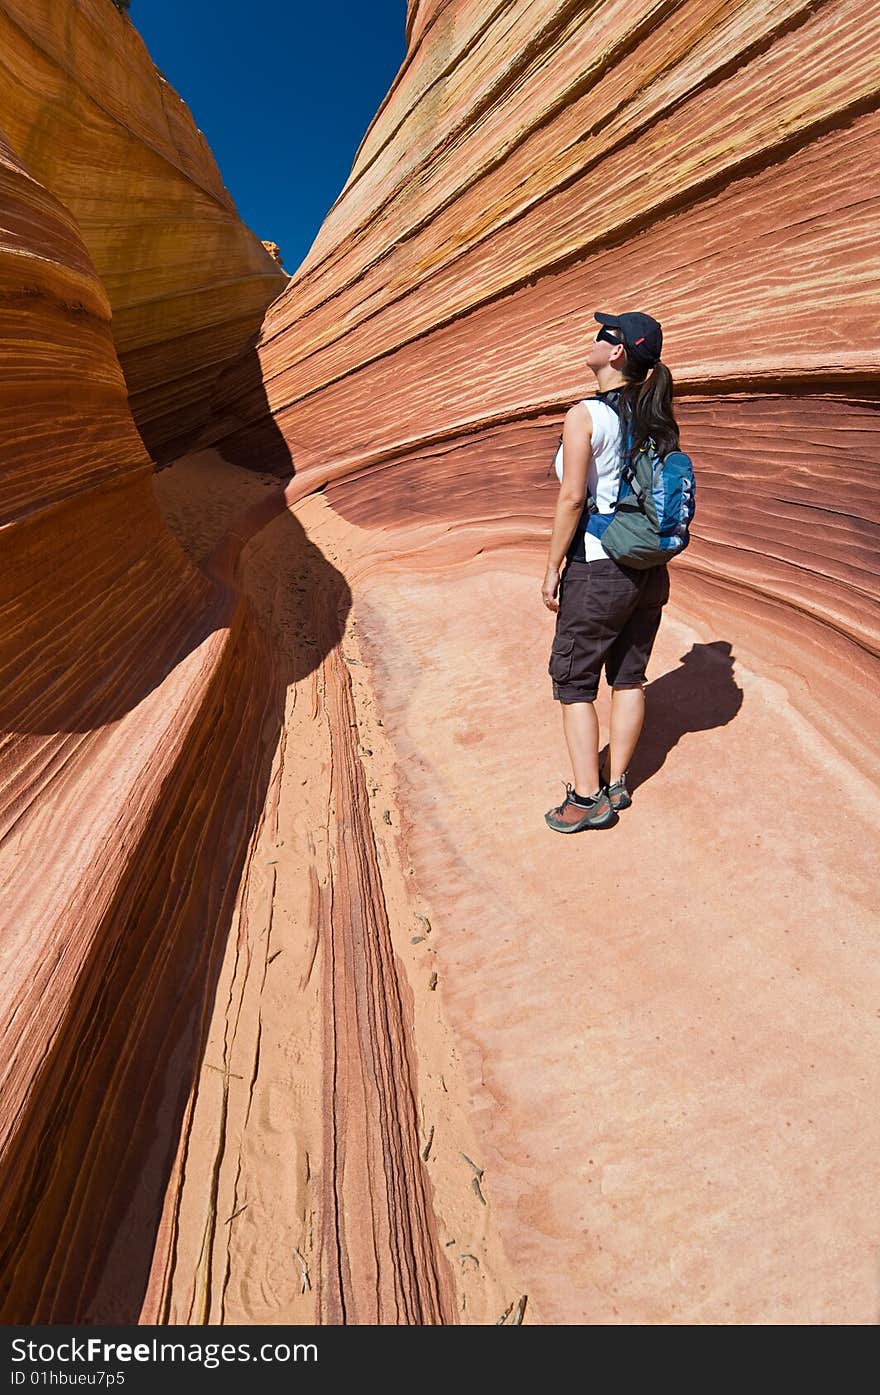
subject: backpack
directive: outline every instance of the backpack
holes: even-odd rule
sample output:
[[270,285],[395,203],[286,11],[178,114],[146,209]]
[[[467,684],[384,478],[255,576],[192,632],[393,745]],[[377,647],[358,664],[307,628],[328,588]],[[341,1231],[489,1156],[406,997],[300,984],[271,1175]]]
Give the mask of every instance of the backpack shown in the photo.
[[[661,459],[650,439],[639,452],[633,464],[623,466],[617,502],[613,514],[600,514],[596,500],[590,496],[585,510],[586,530],[599,538],[606,552],[621,565],[641,570],[665,564],[684,550],[690,541],[689,527],[695,512],[696,481],[691,459],[681,451],[670,452]],[[600,398],[619,415],[616,401],[603,394]]]

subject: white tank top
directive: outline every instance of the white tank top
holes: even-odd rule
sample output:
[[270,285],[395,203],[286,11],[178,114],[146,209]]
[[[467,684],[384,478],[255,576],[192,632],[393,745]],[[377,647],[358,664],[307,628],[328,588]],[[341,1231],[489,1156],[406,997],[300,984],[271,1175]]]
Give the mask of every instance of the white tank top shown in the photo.
[[[621,433],[620,420],[616,412],[604,402],[589,399],[586,403],[592,420],[591,457],[588,469],[587,482],[588,492],[597,502],[600,513],[612,513],[618,498],[622,463],[620,445]],[[587,561],[607,558],[608,554],[597,537],[587,531],[584,535],[584,553]],[[563,447],[561,441],[553,461],[559,483],[563,481]]]

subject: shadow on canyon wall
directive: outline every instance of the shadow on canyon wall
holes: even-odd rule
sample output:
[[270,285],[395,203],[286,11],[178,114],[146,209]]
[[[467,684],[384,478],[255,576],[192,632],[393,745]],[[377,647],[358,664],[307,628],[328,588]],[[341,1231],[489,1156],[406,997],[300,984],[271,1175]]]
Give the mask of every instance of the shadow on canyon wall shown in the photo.
[[212,408],[215,417],[224,420],[225,433],[217,445],[225,459],[247,470],[270,473],[288,481],[296,471],[289,444],[278,427],[265,388],[258,348],[260,337],[259,331],[249,341],[235,362],[221,372],[212,391]]
[[[276,583],[292,587],[301,621],[294,644],[274,644],[261,632],[260,597],[242,605],[227,591],[228,645],[163,786],[152,792],[151,812],[135,847],[105,850],[101,857],[118,857],[119,874],[60,1022],[56,1023],[3,1163],[0,1207],[0,1320],[7,1323],[136,1322],[141,1313],[159,1235],[164,1200],[184,1127],[189,1095],[203,1065],[211,1010],[250,840],[263,812],[274,754],[282,731],[287,687],[320,664],[343,635],[351,598],[345,578],[306,537],[300,523],[286,510],[279,495],[230,525],[233,534],[211,554],[211,574],[228,588],[241,547],[272,518],[286,536],[281,552],[287,567]],[[102,657],[102,690],[88,714],[97,730],[163,679],[147,669],[132,687],[127,646],[117,672],[127,700],[112,692],[113,672]],[[250,468],[265,469],[266,423],[262,424]],[[292,474],[290,453],[275,440],[270,452],[276,473],[283,458]],[[189,653],[215,620],[191,631]],[[80,708],[74,730],[84,730]]]
[[[628,782],[631,790],[649,781],[663,766],[684,735],[726,725],[736,717],[742,705],[743,695],[734,678],[734,656],[730,642],[720,640],[696,645],[680,659],[680,667],[647,684],[646,692],[647,711],[644,730],[630,765]],[[607,764],[607,745],[600,754],[600,766]]]
[[[284,503],[283,489],[295,473],[291,452],[269,413],[254,344],[234,373],[254,429],[244,422],[215,446],[228,461],[276,477],[279,487],[243,515],[206,498],[225,533],[202,564],[220,590],[205,589],[213,611],[189,628],[186,645],[175,647],[177,664],[217,625],[231,626],[227,649],[162,788],[152,792],[152,809],[136,845],[127,849],[62,1019],[54,1029],[3,1166],[0,1193],[0,1320],[7,1322],[136,1322],[141,1313],[160,1236],[160,1223],[192,1089],[204,1063],[209,1021],[250,840],[261,818],[290,686],[320,665],[343,635],[352,598],[346,580],[311,541]],[[631,771],[634,786],[655,774],[685,733],[722,725],[737,715],[743,696],[734,681],[730,644],[695,645],[678,669],[649,685],[650,720]],[[128,666],[135,651],[128,641],[115,673],[105,653],[96,652],[95,700],[79,710],[70,731],[99,729],[132,709],[168,672],[166,659],[142,666],[135,682]],[[273,540],[273,586],[237,605],[231,589],[241,553],[250,539],[270,525],[284,536]],[[273,587],[289,587],[296,633],[267,636],[261,626],[277,624]],[[198,558],[204,542],[176,530],[189,556]]]

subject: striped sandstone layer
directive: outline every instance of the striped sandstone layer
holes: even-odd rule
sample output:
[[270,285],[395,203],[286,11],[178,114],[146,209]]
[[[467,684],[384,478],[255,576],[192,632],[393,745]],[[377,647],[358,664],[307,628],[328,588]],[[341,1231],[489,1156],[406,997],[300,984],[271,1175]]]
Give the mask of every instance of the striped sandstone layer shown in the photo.
[[[66,204],[7,148],[3,203],[13,211],[1,254],[10,575],[1,660],[11,696],[0,773],[6,813],[3,1140],[3,1315],[8,1320],[495,1322],[528,1292],[528,1321],[871,1321],[876,1235],[876,975],[871,966],[871,682],[876,683],[876,267],[870,256],[870,149],[877,123],[867,30],[877,7],[826,4],[422,4],[408,7],[408,55],[305,264],[266,317],[258,343],[222,374],[203,445],[158,477],[159,515],[109,330],[109,301]],[[661,315],[701,483],[697,538],[676,570],[672,607],[654,660],[634,808],[601,846],[545,830],[547,758],[565,760],[545,685],[549,624],[537,594],[555,486],[545,475],[564,407],[587,389],[580,358],[595,306],[626,303]],[[823,790],[821,800],[766,801],[755,829],[754,771],[773,789]]]
[[[334,514],[376,701],[397,757],[405,849],[435,935],[442,1004],[464,1067],[484,1191],[511,1261],[546,1320],[600,1322],[873,1321],[877,1132],[861,1130],[878,1082],[872,836],[880,746],[875,710],[878,673],[878,257],[876,3],[613,3],[411,4],[406,59],[306,260],[268,312],[257,344],[219,379],[206,443],[246,469],[294,469],[297,492],[319,487]],[[564,409],[591,388],[582,360],[595,309],[648,308],[663,321],[686,447],[697,461],[699,506],[693,546],[675,568],[672,605],[649,678],[649,726],[634,771],[638,808],[600,846],[543,832],[548,750],[569,773],[555,720],[530,694],[545,678],[549,636],[534,613],[556,487],[547,471]]]
[[137,428],[155,459],[169,459],[205,421],[208,395],[218,373],[258,329],[266,307],[288,280],[271,251],[241,222],[206,141],[185,103],[156,69],[133,23],[106,0],[4,0],[0,4],[0,127],[35,179],[50,189],[73,215],[112,310],[112,330]]
[[758,0],[547,3],[410,5],[408,57],[359,149],[351,174],[301,268],[268,313],[256,348],[220,379],[214,405],[227,422],[221,449],[242,464],[286,458],[279,434],[303,479],[336,480],[328,497],[347,518],[367,528],[426,517],[482,530],[481,542],[540,534],[553,500],[544,475],[564,407],[591,388],[582,360],[594,308],[647,307],[664,322],[667,360],[678,384],[685,443],[699,466],[700,507],[693,547],[678,569],[677,599],[700,615],[711,605],[745,655],[792,688],[823,733],[844,751],[857,739],[864,770],[877,774],[880,753],[871,697],[877,682],[878,417],[876,148],[880,133],[874,46],[865,41],[879,8],[852,0]]
[[[113,333],[118,317],[72,209],[39,179],[11,140],[0,136],[0,342],[2,346],[0,519],[4,540],[0,638],[0,883],[3,893],[0,1005],[0,1313],[10,1322],[155,1321],[163,1274],[194,1237],[162,1222],[191,1130],[212,1081],[210,1026],[224,1007],[229,954],[239,972],[250,959],[247,932],[270,939],[254,908],[262,863],[255,864],[284,766],[287,687],[333,660],[346,599],[343,581],[319,557],[312,582],[327,611],[300,660],[272,647],[235,581],[236,538],[288,513],[276,481],[222,545],[195,566],[166,527],[155,500],[154,468],[133,420]],[[322,1030],[296,1081],[322,1126],[310,1146],[299,1206],[288,1218],[310,1285],[300,1285],[298,1261],[285,1257],[297,1281],[288,1313],[300,1320],[438,1322],[455,1316],[452,1283],[438,1241],[417,1128],[413,1049],[371,842],[358,809],[364,797],[345,686],[338,679],[332,691],[333,777],[341,817],[333,825],[340,865],[330,880],[310,1012]],[[69,83],[68,142],[54,156],[63,166],[84,118],[78,85]],[[83,67],[91,52],[80,6],[68,35]],[[199,1197],[210,1231],[228,1234],[212,1187]],[[214,520],[220,491],[205,487],[198,516]],[[40,155],[39,132],[18,126],[15,139]],[[297,848],[291,871],[313,872],[306,848]],[[231,244],[250,245],[230,209]],[[222,1127],[222,1103],[209,1121]]]
[[[261,801],[260,737],[273,712],[270,657],[236,594],[190,565],[162,521],[152,488],[153,467],[132,421],[110,329],[111,308],[70,212],[3,141],[0,150],[4,230],[0,239],[0,313],[3,347],[0,504],[4,542],[0,642],[3,931],[2,1025],[2,1310],[9,1321],[63,1320],[88,1312],[97,1277],[118,1242],[125,1212],[155,1212],[199,1040],[201,1003],[234,898],[247,832]],[[146,1239],[140,1226],[125,1261],[111,1262],[101,1281],[116,1285],[120,1312],[130,1311]],[[245,771],[230,736],[234,730],[254,744],[256,759]]]

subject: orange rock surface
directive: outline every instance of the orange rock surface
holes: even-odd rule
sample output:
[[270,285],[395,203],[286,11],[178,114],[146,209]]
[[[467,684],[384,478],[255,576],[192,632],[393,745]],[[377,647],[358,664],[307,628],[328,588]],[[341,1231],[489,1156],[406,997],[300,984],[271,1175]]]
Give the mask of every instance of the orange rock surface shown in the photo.
[[74,217],[111,308],[113,334],[137,428],[155,459],[171,459],[204,423],[210,391],[218,372],[258,330],[265,308],[288,280],[272,253],[241,222],[206,141],[185,103],[156,69],[135,26],[107,0],[2,0],[0,7],[0,129],[35,179],[49,188]]
[[125,1230],[127,1213],[154,1210],[176,1140],[186,1088],[186,1062],[200,1050],[199,1007],[237,887],[243,842],[264,793],[265,773],[256,754],[243,777],[232,733],[256,746],[273,712],[265,641],[246,621],[241,597],[191,566],[165,527],[152,490],[152,466],[133,423],[110,329],[110,305],[70,212],[3,141],[0,147],[3,229],[0,235],[0,319],[3,349],[0,504],[5,547],[0,592],[3,743],[0,764],[3,908],[2,1057],[2,1311],[18,1320],[88,1314],[96,1284],[115,1292],[116,1313],[136,1311],[145,1237],[136,1233],[129,1255],[107,1260]]
[[[467,524],[499,517],[523,539],[543,530],[553,495],[542,483],[563,408],[591,387],[582,359],[595,308],[642,306],[661,318],[688,448],[700,466],[699,539],[676,573],[694,608],[710,595],[738,645],[774,676],[795,681],[825,735],[843,748],[858,740],[872,775],[880,766],[872,699],[877,680],[876,503],[878,355],[875,306],[880,293],[873,169],[880,129],[873,58],[865,27],[878,8],[849,1],[634,6],[608,0],[595,9],[556,4],[410,6],[408,57],[358,152],[350,177],[289,288],[267,312],[257,349],[224,375],[216,393],[217,410],[247,424],[223,439],[224,452],[245,464],[284,458],[266,425],[268,410],[302,476],[359,479],[331,494],[336,506],[361,525],[401,512]],[[389,502],[376,485],[393,467],[396,486]]]
[[[8,1321],[268,1322],[865,1323],[876,1313],[878,1009],[875,878],[878,493],[875,194],[877,101],[868,31],[878,6],[849,3],[476,4],[409,0],[406,59],[306,260],[290,281],[237,219],[205,145],[155,73],[131,25],[101,0],[80,0],[64,47],[56,7],[0,3],[26,99],[1,146],[0,294],[4,712],[0,768],[4,1061],[0,1090],[0,1314]],[[662,318],[686,446],[698,465],[698,516],[649,670],[648,721],[634,766],[635,804],[607,834],[558,840],[542,821],[570,772],[546,668],[553,625],[539,594],[556,486],[547,471],[565,408],[591,388],[582,360],[594,310],[639,307]],[[157,276],[154,246],[136,238],[123,274],[93,212],[103,168],[134,180],[173,128],[161,169],[218,222],[209,323],[187,317],[204,299],[205,264],[181,243],[173,292],[153,286],[149,357],[123,334],[134,277]],[[96,112],[88,75],[118,49],[129,76]],[[206,353],[192,380],[171,368],[190,334]],[[44,75],[63,62],[78,80],[49,103]],[[135,425],[165,457],[193,444],[155,478]],[[129,132],[119,158],[106,154],[106,120]],[[145,389],[131,375],[150,358],[157,375]],[[67,178],[73,147],[89,175]],[[168,219],[154,188],[156,236]]]

